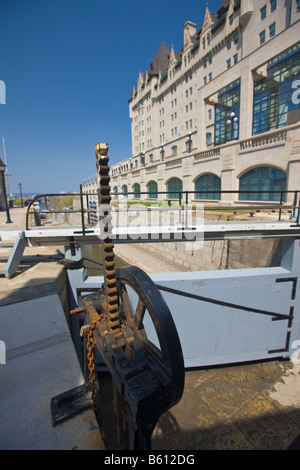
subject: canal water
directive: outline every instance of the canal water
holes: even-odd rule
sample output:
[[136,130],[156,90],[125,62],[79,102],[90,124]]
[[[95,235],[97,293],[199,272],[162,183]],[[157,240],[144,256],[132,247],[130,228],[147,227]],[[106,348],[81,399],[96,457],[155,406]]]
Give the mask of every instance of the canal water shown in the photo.
[[[103,270],[101,265],[102,263],[102,255],[101,244],[97,245],[88,245],[82,246],[82,251],[84,259],[84,264],[87,268],[86,271],[87,275],[92,276],[97,276],[103,274]],[[116,268],[122,267],[124,266],[128,266],[128,263],[123,260],[115,255]]]

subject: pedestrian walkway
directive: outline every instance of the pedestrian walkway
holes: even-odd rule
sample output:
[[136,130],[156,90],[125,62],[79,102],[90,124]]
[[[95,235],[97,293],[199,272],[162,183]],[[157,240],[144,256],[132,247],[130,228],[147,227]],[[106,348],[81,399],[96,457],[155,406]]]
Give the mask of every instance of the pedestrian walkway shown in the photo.
[[10,219],[12,223],[7,223],[7,215],[5,211],[0,211],[0,228],[1,230],[14,231],[17,229],[22,230],[20,229],[25,229],[26,217],[26,212],[27,208],[19,208],[15,207],[17,208],[10,208]]

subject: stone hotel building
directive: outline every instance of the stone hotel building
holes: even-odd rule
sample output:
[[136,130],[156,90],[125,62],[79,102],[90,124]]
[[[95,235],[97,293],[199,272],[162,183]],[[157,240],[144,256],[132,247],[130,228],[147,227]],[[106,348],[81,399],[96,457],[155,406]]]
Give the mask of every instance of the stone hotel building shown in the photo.
[[[207,202],[221,206],[243,204],[253,201],[266,203],[280,200],[280,191],[300,189],[300,0],[222,0],[217,11],[211,12],[207,3],[204,19],[199,29],[193,21],[187,20],[183,28],[183,46],[178,52],[162,43],[148,70],[138,76],[137,87],[133,88],[129,101],[129,111],[132,133],[132,156],[111,167],[111,185],[114,196],[129,193],[128,198],[136,200],[164,201],[178,198],[181,191],[190,191],[188,196],[189,202]],[[286,194],[283,200],[291,202],[292,194]]]

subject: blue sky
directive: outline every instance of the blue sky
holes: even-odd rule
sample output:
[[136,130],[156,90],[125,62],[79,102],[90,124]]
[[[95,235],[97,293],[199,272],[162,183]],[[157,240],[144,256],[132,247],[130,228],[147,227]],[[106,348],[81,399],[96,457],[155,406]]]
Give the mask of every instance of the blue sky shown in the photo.
[[[109,143],[110,165],[131,156],[131,132],[128,102],[132,88],[136,86],[139,69],[143,72],[149,68],[152,59],[163,42],[170,48],[173,43],[176,52],[183,46],[183,25],[187,19],[195,22],[198,29],[203,21],[206,1],[196,0],[106,0],[0,0],[0,79],[6,83],[6,104],[0,104],[0,136],[4,135],[9,177],[9,191],[19,192],[18,183],[22,183],[24,193],[43,193],[67,191],[78,191],[83,178],[95,174],[94,145],[100,141]],[[209,0],[211,14],[220,6],[222,0]],[[0,156],[4,160],[2,137],[0,143]]]

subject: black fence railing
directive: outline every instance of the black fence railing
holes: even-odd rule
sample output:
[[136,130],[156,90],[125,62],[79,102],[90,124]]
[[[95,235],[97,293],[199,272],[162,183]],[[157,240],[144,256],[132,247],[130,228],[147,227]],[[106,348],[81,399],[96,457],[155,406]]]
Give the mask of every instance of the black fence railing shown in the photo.
[[[115,193],[111,193],[111,204],[116,206],[119,201],[123,204],[126,200],[129,204],[137,203],[146,204],[152,203],[157,209],[157,204],[163,202],[167,203],[170,208],[175,201],[175,207],[180,211],[184,210],[187,206],[195,205],[202,202],[204,211],[212,210],[221,212],[225,210],[235,211],[242,210],[250,211],[250,215],[261,210],[267,210],[278,211],[278,220],[281,220],[283,210],[290,211],[292,220],[300,227],[300,191],[282,191],[278,190],[270,191],[240,191],[222,190],[188,191],[178,190],[176,191],[156,191],[152,193],[148,191]],[[80,214],[81,233],[85,234],[88,227],[95,224],[97,209],[95,202],[98,198],[98,193],[84,193],[80,184],[80,192],[69,194],[57,194],[57,193],[38,195],[29,203],[26,214],[26,230],[29,230],[29,216],[33,214],[35,226],[42,226],[42,217],[48,214],[62,214],[66,215],[76,213]],[[72,209],[66,208],[62,209],[54,208],[49,208],[52,198],[65,198],[70,196],[79,198],[80,204],[78,209]],[[236,194],[238,197],[234,204],[222,205],[221,196],[226,194]],[[288,198],[288,194],[293,194],[292,202],[286,202]],[[248,199],[250,195],[260,197],[255,200]],[[278,200],[265,200],[271,195]],[[41,201],[45,208],[37,207]],[[244,195],[247,196],[247,200],[240,197]]]
[[[89,204],[90,196],[96,197],[98,195],[96,193],[92,194],[84,193],[82,190],[82,185],[80,185],[80,192],[78,193],[64,194],[66,193],[53,193],[38,195],[33,198],[29,204],[27,208],[26,215],[26,230],[29,230],[29,216],[33,214],[35,225],[40,227],[42,217],[48,214],[65,214],[63,215],[79,213],[81,216],[81,223],[83,231],[85,230],[86,223],[84,219],[85,214],[87,214],[87,224],[90,225],[90,213]],[[80,201],[80,205],[79,209],[72,209],[66,208],[62,209],[54,208],[50,208],[52,198],[65,198],[67,197],[79,197]],[[45,209],[40,207],[40,203],[44,205]],[[84,206],[84,200],[85,201],[86,209]]]

